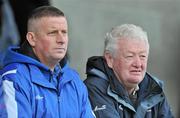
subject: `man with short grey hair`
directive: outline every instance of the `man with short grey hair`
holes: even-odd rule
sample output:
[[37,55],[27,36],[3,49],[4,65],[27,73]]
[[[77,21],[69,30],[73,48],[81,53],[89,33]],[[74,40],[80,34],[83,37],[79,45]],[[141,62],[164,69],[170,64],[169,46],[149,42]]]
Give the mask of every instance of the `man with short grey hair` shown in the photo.
[[[88,97],[88,93],[86,87],[80,78],[79,74],[73,69],[69,67],[68,60],[66,56],[67,52],[69,38],[68,37],[68,24],[67,19],[65,15],[62,11],[55,7],[51,6],[41,6],[32,11],[32,12],[28,19],[28,31],[26,35],[26,39],[23,44],[19,47],[10,47],[7,52],[4,59],[3,63],[3,67],[1,75],[3,91],[3,95],[0,96],[0,100],[4,99],[6,109],[8,118],[94,118]],[[7,117],[3,115],[2,118]],[[0,90],[0,95],[2,93]]]

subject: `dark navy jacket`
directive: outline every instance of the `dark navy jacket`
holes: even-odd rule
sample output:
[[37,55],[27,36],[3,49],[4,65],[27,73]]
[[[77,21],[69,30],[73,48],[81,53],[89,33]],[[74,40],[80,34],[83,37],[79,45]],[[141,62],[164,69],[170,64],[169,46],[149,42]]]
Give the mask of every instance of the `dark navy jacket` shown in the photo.
[[138,97],[137,100],[137,104],[136,108],[131,101],[127,92],[116,78],[112,70],[108,67],[104,58],[102,57],[90,57],[87,63],[87,78],[85,81],[85,83],[87,87],[88,88],[90,101],[93,108],[95,114],[97,118],[171,118],[173,117],[171,112],[170,107],[168,104],[162,88],[162,82],[159,80],[153,77],[147,73],[146,74],[143,80],[139,85],[139,89],[137,93]]
[[55,68],[55,71],[53,72],[46,66],[39,62],[38,60],[22,54],[18,53],[19,48],[10,48],[7,53],[7,56],[5,57],[4,66],[2,74],[4,95],[3,96],[6,105],[7,113],[9,118],[90,118],[94,117],[92,113],[91,107],[88,98],[87,90],[81,79],[76,71],[72,69],[68,66],[67,61],[59,67],[58,64]]

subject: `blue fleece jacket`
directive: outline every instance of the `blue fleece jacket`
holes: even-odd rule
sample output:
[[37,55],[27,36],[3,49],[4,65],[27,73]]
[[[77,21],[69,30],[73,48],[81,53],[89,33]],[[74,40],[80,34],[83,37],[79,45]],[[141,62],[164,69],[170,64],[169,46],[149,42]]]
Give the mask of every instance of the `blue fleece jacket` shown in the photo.
[[92,118],[93,116],[90,104],[88,98],[87,90],[81,79],[76,71],[68,67],[67,63],[61,68],[58,64],[55,68],[55,71],[53,72],[46,66],[35,59],[24,55],[17,52],[18,48],[10,48],[7,53],[5,57],[4,66],[2,74],[4,95],[3,95],[7,111],[8,117],[13,118]]

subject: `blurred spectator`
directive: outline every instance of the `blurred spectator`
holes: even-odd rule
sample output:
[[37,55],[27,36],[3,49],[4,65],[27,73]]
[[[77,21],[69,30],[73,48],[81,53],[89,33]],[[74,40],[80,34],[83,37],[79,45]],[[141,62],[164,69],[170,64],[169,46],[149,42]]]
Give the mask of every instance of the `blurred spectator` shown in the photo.
[[18,32],[17,27],[14,20],[14,16],[8,0],[0,0],[0,69],[2,65],[2,59],[3,61],[4,54],[8,46],[13,45],[18,45],[19,41],[19,36]]
[[20,35],[20,44],[22,44],[26,38],[27,28],[27,21],[29,13],[34,9],[40,6],[46,5],[50,5],[50,0],[9,0],[10,2],[10,6],[11,4],[15,17],[15,18],[18,28]]

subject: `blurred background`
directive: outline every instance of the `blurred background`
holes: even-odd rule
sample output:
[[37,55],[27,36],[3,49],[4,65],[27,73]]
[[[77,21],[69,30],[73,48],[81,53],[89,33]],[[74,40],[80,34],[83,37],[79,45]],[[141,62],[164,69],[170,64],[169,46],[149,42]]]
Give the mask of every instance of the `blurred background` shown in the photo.
[[104,46],[104,36],[112,27],[126,23],[130,23],[141,26],[148,34],[150,45],[150,51],[148,67],[148,72],[155,76],[164,81],[165,87],[165,91],[170,104],[175,115],[175,117],[180,118],[180,107],[179,93],[180,71],[180,45],[180,0],[0,0],[0,68],[2,58],[8,45],[18,45],[22,43],[25,38],[26,27],[27,17],[30,12],[35,8],[39,6],[46,5],[50,5],[50,4],[59,8],[63,11],[67,17],[69,25],[69,47],[68,51],[70,59],[70,65],[74,68],[79,72],[83,81],[86,77],[85,71],[86,69],[86,62],[89,57],[94,56],[102,55]]
[[69,47],[70,65],[74,68],[78,70],[83,80],[86,78],[85,72],[86,62],[88,57],[96,55],[102,55],[104,46],[104,34],[108,31],[114,26],[126,23],[130,23],[138,25],[144,28],[144,29],[148,34],[150,45],[150,53],[148,67],[148,71],[160,79],[164,81],[166,94],[173,111],[176,117],[179,112],[179,90],[180,64],[180,25],[180,0],[52,0],[52,4],[57,7],[64,11],[68,19],[69,25],[69,40],[70,38]]

